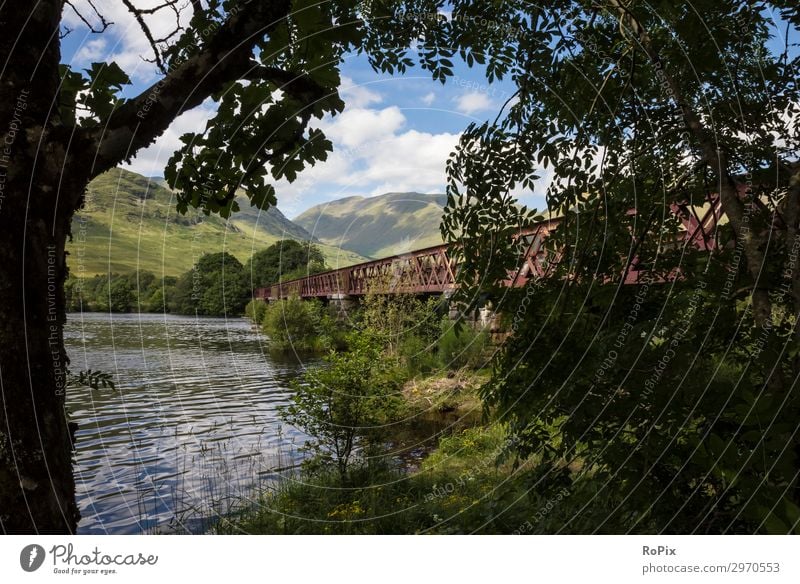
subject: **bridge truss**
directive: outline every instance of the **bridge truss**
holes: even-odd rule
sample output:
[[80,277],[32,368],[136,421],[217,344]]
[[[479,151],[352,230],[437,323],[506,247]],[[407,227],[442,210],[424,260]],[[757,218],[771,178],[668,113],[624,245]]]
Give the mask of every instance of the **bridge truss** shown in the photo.
[[[384,293],[439,294],[453,290],[456,286],[457,264],[448,252],[450,245],[443,244],[308,276],[255,290],[254,297],[266,300],[276,300],[296,295],[302,298],[338,298],[364,296],[369,290],[377,290]],[[506,285],[516,287],[524,286],[529,280],[545,277],[553,263],[559,260],[558,254],[548,249],[545,244],[548,234],[559,225],[559,219],[547,219],[518,234],[525,242],[519,268],[509,275]],[[717,247],[716,231],[722,215],[719,197],[715,195],[708,198],[705,204],[699,207],[688,204],[672,204],[671,210],[683,224],[683,242],[699,250],[710,251]],[[635,257],[626,275],[626,283],[634,284],[640,281],[644,272],[638,269]]]

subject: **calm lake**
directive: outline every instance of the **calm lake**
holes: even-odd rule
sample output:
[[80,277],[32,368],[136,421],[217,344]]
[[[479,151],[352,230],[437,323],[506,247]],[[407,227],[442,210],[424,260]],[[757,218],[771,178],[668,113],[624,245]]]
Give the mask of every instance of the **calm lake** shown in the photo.
[[280,470],[298,463],[303,437],[290,427],[282,426],[275,409],[289,401],[289,383],[310,363],[271,356],[267,349],[268,340],[244,319],[199,318],[156,314],[114,314],[85,313],[69,315],[65,338],[73,372],[90,369],[113,373],[117,390],[70,389],[67,401],[73,420],[79,424],[76,449],[76,483],[82,518],[79,529],[82,533],[202,532],[216,515],[246,504],[255,491],[275,480]]

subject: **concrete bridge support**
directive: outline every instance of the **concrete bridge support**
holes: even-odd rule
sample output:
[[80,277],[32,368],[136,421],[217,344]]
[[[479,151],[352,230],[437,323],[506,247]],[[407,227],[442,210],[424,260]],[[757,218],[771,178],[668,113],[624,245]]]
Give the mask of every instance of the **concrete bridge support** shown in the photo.
[[462,320],[471,327],[493,333],[500,332],[500,320],[499,316],[490,302],[468,313],[464,313],[463,308],[449,301],[455,290],[446,290],[443,294],[448,303],[448,318],[452,321]]
[[347,294],[332,294],[327,297],[327,300],[330,306],[334,307],[340,317],[346,317],[350,311],[356,308],[359,302],[358,298]]

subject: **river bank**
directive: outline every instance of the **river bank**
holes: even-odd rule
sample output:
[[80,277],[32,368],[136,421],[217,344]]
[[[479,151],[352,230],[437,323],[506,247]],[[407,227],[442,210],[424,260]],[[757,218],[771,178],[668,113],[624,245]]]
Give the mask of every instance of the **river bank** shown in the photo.
[[[574,460],[542,465],[540,452],[519,453],[510,429],[494,421],[497,412],[485,412],[481,392],[490,391],[492,356],[497,348],[482,329],[454,326],[435,299],[423,300],[410,297],[369,295],[344,319],[316,303],[290,299],[267,306],[252,305],[247,311],[279,348],[326,346],[329,350],[322,367],[310,368],[294,388],[293,407],[281,415],[309,435],[310,455],[299,468],[261,491],[251,504],[223,517],[212,529],[212,533],[305,534],[528,533],[585,532],[589,523],[602,523],[607,504],[595,491],[596,484],[569,476],[579,467]],[[593,501],[577,523],[567,511]],[[543,432],[551,430],[558,420],[541,421]],[[337,342],[319,342],[324,336]],[[539,487],[546,478],[548,489]]]
[[[406,419],[396,434],[403,437],[390,443],[382,454],[358,466],[344,482],[335,471],[305,468],[261,493],[254,506],[222,519],[213,529],[212,533],[291,534],[353,534],[552,533],[561,528],[567,520],[557,503],[574,494],[564,490],[550,499],[537,496],[534,477],[537,457],[520,462],[504,455],[509,443],[505,427],[483,420],[478,390],[488,377],[487,371],[460,371],[443,373],[411,380],[403,388]],[[432,434],[416,434],[417,442],[408,437],[416,435],[408,426],[415,423],[424,425],[424,421],[438,422],[438,430]],[[397,464],[405,452],[416,448],[423,452],[413,464]]]

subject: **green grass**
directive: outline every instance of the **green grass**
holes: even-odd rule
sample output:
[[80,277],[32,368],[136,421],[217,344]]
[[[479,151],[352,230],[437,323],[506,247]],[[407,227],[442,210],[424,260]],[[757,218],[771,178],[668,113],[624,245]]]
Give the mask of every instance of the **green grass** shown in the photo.
[[[202,254],[227,250],[244,264],[253,253],[285,238],[302,239],[309,237],[303,229],[293,224],[276,209],[260,213],[244,200],[240,200],[241,210],[228,221],[216,216],[207,217],[193,210],[184,216],[176,212],[174,194],[156,182],[137,174],[120,169],[115,169],[95,179],[88,188],[85,209],[72,221],[73,240],[68,246],[70,271],[73,276],[84,277],[111,272],[128,273],[138,269],[150,271],[158,275],[176,276],[188,270]],[[357,254],[326,245],[321,245],[327,264],[333,267],[350,265],[366,260]]]
[[[613,500],[592,472],[578,472],[581,464],[563,462],[547,467],[536,454],[520,461],[505,455],[509,440],[506,427],[494,422],[483,422],[468,413],[481,408],[477,390],[487,371],[451,375],[439,375],[408,382],[403,392],[407,403],[408,427],[394,429],[394,436],[410,431],[415,422],[439,414],[447,430],[418,466],[400,466],[391,450],[403,444],[418,444],[431,437],[431,425],[419,424],[417,439],[396,442],[384,452],[353,466],[344,482],[337,472],[310,463],[263,490],[255,503],[221,517],[211,531],[215,533],[286,534],[519,534],[590,533],[597,529],[603,533],[619,533],[627,530],[618,517],[610,518],[621,501]],[[653,527],[645,520],[637,527],[637,533],[648,533]],[[449,403],[446,413],[438,406]]]
[[428,457],[417,472],[407,474],[379,461],[354,470],[347,485],[343,485],[335,473],[307,475],[287,479],[262,496],[257,506],[221,520],[214,530],[218,533],[289,534],[400,534],[519,533],[554,533],[563,525],[568,513],[567,501],[569,493],[565,491],[547,497],[530,488],[530,469],[526,464],[516,468],[509,462],[498,464],[497,458],[505,442],[505,431],[500,425],[469,428],[441,440],[437,451]]

